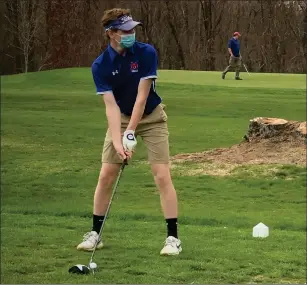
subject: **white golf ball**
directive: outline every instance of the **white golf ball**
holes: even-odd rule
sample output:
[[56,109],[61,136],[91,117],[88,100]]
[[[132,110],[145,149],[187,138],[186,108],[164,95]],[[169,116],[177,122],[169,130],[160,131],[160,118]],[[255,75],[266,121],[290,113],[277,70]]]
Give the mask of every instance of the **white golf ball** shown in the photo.
[[97,268],[97,264],[95,262],[91,262],[89,265],[90,269],[96,269]]

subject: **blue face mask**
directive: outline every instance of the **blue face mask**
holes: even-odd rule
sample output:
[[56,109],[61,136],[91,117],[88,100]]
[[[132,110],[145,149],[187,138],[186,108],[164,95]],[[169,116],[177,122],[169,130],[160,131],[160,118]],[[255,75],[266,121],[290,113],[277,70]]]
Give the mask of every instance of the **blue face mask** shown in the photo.
[[135,42],[135,33],[131,34],[123,35],[118,35],[121,37],[121,41],[119,42],[120,44],[123,48],[128,48],[132,47]]

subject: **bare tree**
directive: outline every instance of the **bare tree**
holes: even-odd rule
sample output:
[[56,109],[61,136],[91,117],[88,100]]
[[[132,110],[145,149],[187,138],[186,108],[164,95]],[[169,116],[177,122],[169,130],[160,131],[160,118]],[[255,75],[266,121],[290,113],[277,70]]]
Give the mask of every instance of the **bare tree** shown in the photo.
[[300,0],[293,1],[269,0],[238,1],[216,0],[182,0],[178,1],[162,0],[64,0],[0,0],[0,22],[4,34],[0,33],[2,73],[7,74],[55,68],[82,66],[89,66],[94,59],[106,48],[107,42],[103,36],[104,32],[101,28],[100,21],[104,10],[116,7],[130,8],[135,19],[143,21],[144,27],[137,29],[137,40],[148,42],[158,50],[160,69],[222,70],[228,62],[227,42],[237,28],[242,33],[241,46],[244,59],[250,70],[261,72],[282,72],[301,73],[306,71],[307,44],[307,16],[306,1]]
[[[6,55],[5,46],[7,43],[4,31],[4,29],[0,29],[0,68],[0,75],[4,73],[4,70],[3,65],[5,64],[6,58],[10,55]],[[3,27],[4,27],[4,16],[5,6],[4,2],[1,2],[0,0],[0,26]]]
[[170,0],[166,0],[165,2],[167,14],[167,22],[169,26],[171,33],[172,34],[176,44],[176,51],[178,52],[178,56],[180,61],[180,69],[185,69],[186,65],[185,62],[185,58],[182,44],[179,38],[178,28],[176,26],[178,23],[175,18],[174,8],[169,1]]
[[23,57],[23,70],[26,74],[29,69],[29,65],[32,60],[33,53],[39,32],[40,32],[43,16],[39,0],[17,0],[15,1],[5,0],[6,7],[8,12],[4,15],[9,24],[8,28],[8,32],[14,36],[14,40],[11,43],[12,46],[19,50]]
[[220,32],[219,27],[222,19],[226,1],[214,0],[199,0],[202,19],[203,27],[202,32],[200,35],[202,38],[202,44],[204,59],[204,66],[205,70],[215,70],[215,43],[216,35]]

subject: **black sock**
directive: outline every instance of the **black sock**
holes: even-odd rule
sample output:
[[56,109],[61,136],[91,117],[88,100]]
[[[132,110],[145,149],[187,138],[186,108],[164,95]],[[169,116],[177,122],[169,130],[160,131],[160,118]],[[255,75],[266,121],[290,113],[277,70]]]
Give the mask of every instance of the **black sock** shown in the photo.
[[101,227],[103,223],[105,217],[103,216],[101,216],[93,215],[93,224],[92,231],[96,231],[99,234]]
[[167,229],[167,236],[172,236],[176,238],[178,238],[177,227],[177,218],[172,218],[170,219],[166,219]]

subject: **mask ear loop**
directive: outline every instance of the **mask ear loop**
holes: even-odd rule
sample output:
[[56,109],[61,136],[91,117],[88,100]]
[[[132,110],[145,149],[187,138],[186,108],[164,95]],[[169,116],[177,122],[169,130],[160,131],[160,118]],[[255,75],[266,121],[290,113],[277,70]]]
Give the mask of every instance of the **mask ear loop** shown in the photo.
[[[115,41],[119,44],[121,43],[118,41],[116,41],[118,40],[114,38]],[[121,39],[121,37],[122,36],[117,33],[114,34],[118,35]]]

